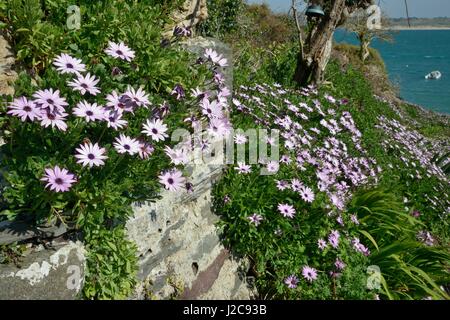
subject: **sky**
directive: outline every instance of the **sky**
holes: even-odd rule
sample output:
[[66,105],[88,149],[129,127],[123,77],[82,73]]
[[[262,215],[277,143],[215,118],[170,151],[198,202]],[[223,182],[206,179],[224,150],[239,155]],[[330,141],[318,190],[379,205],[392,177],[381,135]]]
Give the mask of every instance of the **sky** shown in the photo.
[[[407,0],[410,17],[423,17],[427,18],[436,17],[450,17],[450,0]],[[389,16],[394,18],[401,17],[406,17],[406,13],[405,9],[404,0],[381,0],[380,6]],[[292,0],[248,0],[249,3],[267,3],[275,11],[279,12],[288,10]]]

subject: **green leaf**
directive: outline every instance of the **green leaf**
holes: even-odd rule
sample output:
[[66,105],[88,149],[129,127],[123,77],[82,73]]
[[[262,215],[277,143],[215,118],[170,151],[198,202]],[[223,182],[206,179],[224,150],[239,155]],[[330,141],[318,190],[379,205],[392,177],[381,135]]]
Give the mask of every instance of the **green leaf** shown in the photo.
[[378,252],[379,250],[379,248],[377,243],[373,237],[368,232],[364,230],[359,230],[359,232],[363,234],[366,238],[368,238],[375,247],[377,250]]

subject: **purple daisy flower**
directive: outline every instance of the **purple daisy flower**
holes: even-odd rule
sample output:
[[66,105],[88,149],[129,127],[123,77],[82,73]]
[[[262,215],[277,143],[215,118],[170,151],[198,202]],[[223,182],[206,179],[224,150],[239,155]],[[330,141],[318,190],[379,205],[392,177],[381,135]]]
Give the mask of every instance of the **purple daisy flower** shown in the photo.
[[143,126],[144,130],[141,132],[152,138],[152,140],[156,141],[156,142],[160,141],[164,141],[168,136],[166,132],[168,130],[167,125],[163,123],[161,119],[157,119],[149,120],[149,118]]
[[63,53],[61,54],[55,58],[53,64],[57,67],[56,69],[62,74],[78,74],[87,70],[84,68],[87,66],[81,62],[83,61],[80,59],[75,58],[67,54]]
[[125,153],[132,155],[139,153],[140,148],[140,144],[137,140],[123,134],[120,134],[120,135],[113,144],[118,153],[124,154]]
[[219,101],[215,100],[214,99],[211,103],[208,98],[203,98],[200,104],[200,105],[202,109],[202,113],[208,117],[211,118],[223,118],[222,105]]
[[89,142],[82,145],[75,150],[78,152],[75,156],[78,160],[76,162],[82,164],[82,166],[88,166],[91,168],[94,166],[99,166],[104,165],[104,160],[108,158],[105,154],[107,149],[99,147],[97,143],[93,144]]
[[343,270],[346,266],[346,264],[341,260],[337,258],[334,264],[337,269],[339,270]]
[[36,107],[35,103],[33,101],[29,100],[25,97],[21,97],[15,99],[8,107],[10,110],[6,113],[20,118],[24,123],[28,118],[32,121],[39,118],[41,111],[40,109]]
[[77,104],[77,105],[73,110],[73,114],[77,116],[78,117],[84,118],[86,122],[94,121],[99,120],[103,120],[105,117],[105,112],[103,108],[104,107],[99,106],[95,103],[91,104],[86,101],[82,101]]
[[67,130],[66,117],[68,114],[64,112],[56,113],[49,112],[48,110],[41,110],[41,113],[39,118],[40,124],[40,125],[44,127],[48,127],[51,126],[52,128],[56,127],[60,130],[62,131],[66,131]]
[[159,180],[160,183],[163,184],[166,189],[170,191],[179,191],[182,187],[184,185],[185,179],[182,175],[181,171],[177,170],[169,170],[171,171],[166,171],[161,175],[158,176]]
[[185,149],[187,148],[180,147],[176,148],[172,148],[168,146],[166,146],[164,150],[166,155],[171,159],[171,163],[175,165],[183,164],[184,165],[188,163],[190,159],[189,157],[188,150]]
[[314,193],[311,188],[304,186],[299,190],[299,193],[302,199],[305,201],[310,203],[314,201],[315,197]]
[[276,180],[277,185],[277,189],[281,191],[282,191],[289,188],[289,183],[287,181],[281,180]]
[[264,218],[260,215],[255,213],[254,214],[248,217],[248,218],[250,222],[251,223],[252,223],[256,226],[258,226],[261,222],[263,219]]
[[289,218],[293,218],[296,213],[296,212],[295,208],[291,205],[287,204],[278,204],[278,207],[277,207],[280,213],[285,217]]
[[74,89],[72,90],[80,91],[81,94],[85,96],[86,92],[90,93],[91,95],[95,95],[101,91],[96,86],[100,79],[96,79],[94,75],[91,76],[90,73],[86,73],[88,74],[84,76],[82,75],[78,75],[77,79],[68,82],[68,85]]
[[124,95],[120,95],[115,91],[113,91],[105,97],[107,101],[106,104],[109,110],[111,108],[121,113],[124,112],[132,112],[133,110],[133,106],[134,105],[125,103],[124,98],[123,100]]
[[136,90],[132,87],[128,87],[127,91],[123,94],[129,97],[134,104],[138,107],[146,107],[150,105],[150,101],[149,100],[148,95],[141,87]]
[[275,173],[278,172],[279,168],[279,163],[276,161],[269,161],[266,166],[267,171],[271,173]]
[[65,111],[65,107],[68,106],[66,99],[60,96],[59,90],[53,91],[53,89],[47,89],[43,90],[39,90],[33,94],[35,105],[43,109],[47,109],[51,112],[58,112],[60,113]]
[[246,174],[251,172],[251,165],[248,165],[242,162],[238,162],[238,166],[234,168],[234,169],[238,171],[239,174]]
[[105,111],[104,115],[104,119],[107,123],[107,126],[112,128],[115,130],[121,129],[125,127],[128,123],[127,120],[122,119],[122,113],[116,110],[108,110],[110,111]]
[[154,151],[154,147],[149,143],[145,141],[139,141],[139,145],[140,149],[138,153],[139,153],[139,157],[144,160],[149,158],[149,157]]
[[295,289],[297,286],[299,281],[297,277],[294,275],[289,275],[284,281],[285,284],[291,289]]
[[318,247],[320,250],[324,250],[327,246],[327,244],[325,240],[323,239],[318,239],[317,243]]
[[307,281],[312,282],[317,279],[317,270],[313,268],[308,266],[304,266],[302,270],[302,275]]
[[235,143],[239,145],[241,144],[245,144],[247,141],[247,137],[243,134],[238,134],[240,133],[236,134],[235,133],[234,139]]
[[286,164],[290,164],[292,161],[290,157],[288,156],[290,155],[282,155],[280,159],[280,163]]
[[295,192],[299,192],[303,186],[302,182],[298,179],[295,178],[291,180],[291,189]]
[[220,118],[211,118],[210,121],[207,131],[209,134],[216,138],[222,138],[226,136],[230,131],[231,129],[231,125],[226,118],[218,119]]
[[333,230],[329,235],[328,237],[328,241],[333,248],[337,248],[339,245],[339,241],[340,235],[338,231],[337,230]]
[[107,50],[105,48],[105,53],[115,58],[118,58],[123,60],[130,61],[135,57],[135,52],[128,47],[123,42],[117,43],[110,41],[109,41]]
[[185,97],[185,92],[183,88],[180,84],[176,84],[174,88],[171,93],[172,95],[176,96],[176,99],[179,100],[180,100]]
[[60,192],[66,192],[71,188],[72,184],[76,182],[75,175],[71,173],[65,168],[60,169],[57,165],[53,168],[45,168],[45,175],[40,180],[47,182],[46,187],[53,191]]
[[210,48],[208,48],[205,50],[204,57],[212,62],[217,65],[221,67],[229,66],[228,65],[228,60],[221,55],[220,55],[214,50]]
[[356,215],[354,214],[353,213],[350,217],[352,222],[356,225],[359,225],[360,223]]

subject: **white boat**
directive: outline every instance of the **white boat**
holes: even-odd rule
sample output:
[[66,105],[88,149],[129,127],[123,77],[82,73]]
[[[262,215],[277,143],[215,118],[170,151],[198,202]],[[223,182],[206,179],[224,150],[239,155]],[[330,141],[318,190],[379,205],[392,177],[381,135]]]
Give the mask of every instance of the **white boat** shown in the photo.
[[442,75],[440,71],[433,71],[431,72],[425,76],[425,79],[429,80],[430,79],[440,79]]

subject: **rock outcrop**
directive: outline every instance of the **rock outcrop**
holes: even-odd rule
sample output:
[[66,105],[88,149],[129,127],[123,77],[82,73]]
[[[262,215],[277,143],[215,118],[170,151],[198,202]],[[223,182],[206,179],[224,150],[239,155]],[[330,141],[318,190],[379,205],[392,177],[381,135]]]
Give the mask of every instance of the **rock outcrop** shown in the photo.
[[46,248],[39,246],[29,249],[25,256],[20,258],[20,267],[14,264],[0,265],[0,300],[35,300],[39,299],[46,300],[70,300],[77,299],[82,288],[84,276],[85,262],[85,254],[83,246],[80,242],[70,242],[55,244]]
[[15,58],[12,49],[10,45],[0,32],[0,96],[5,95],[14,95],[14,89],[12,85],[16,78],[17,78],[17,74],[14,70]]
[[164,37],[166,38],[170,37],[173,33],[173,31],[176,26],[188,28],[192,30],[194,26],[207,19],[208,15],[207,6],[207,0],[185,0],[182,6],[173,12],[170,17],[172,22],[165,27]]

